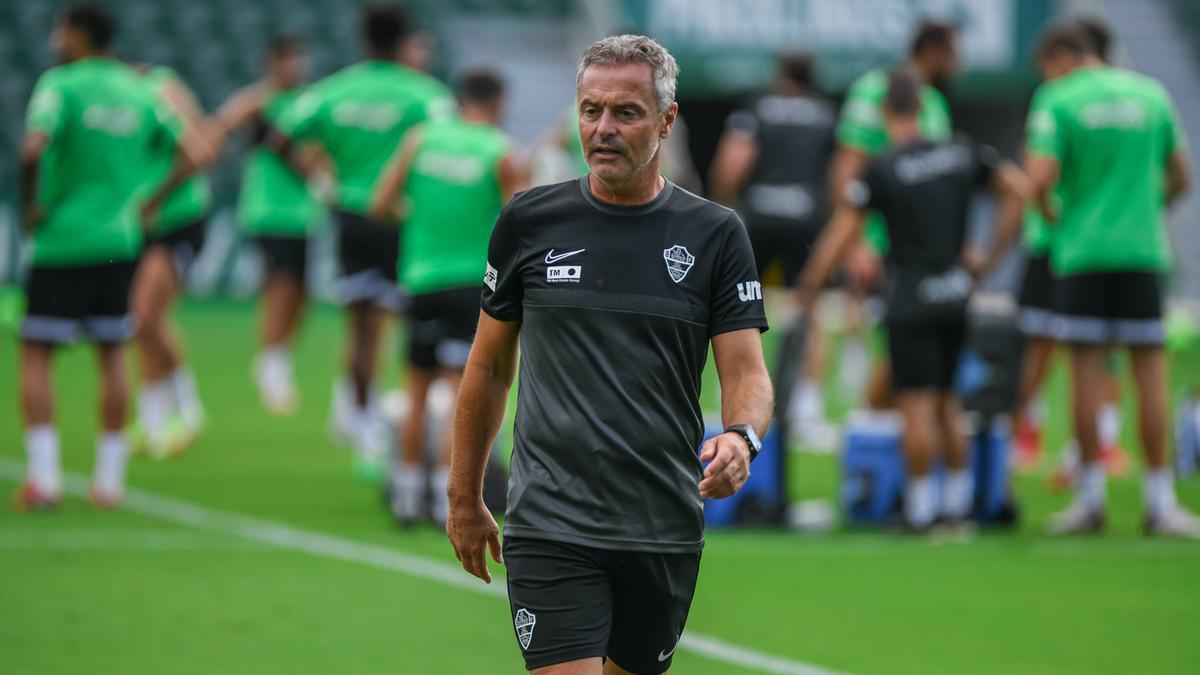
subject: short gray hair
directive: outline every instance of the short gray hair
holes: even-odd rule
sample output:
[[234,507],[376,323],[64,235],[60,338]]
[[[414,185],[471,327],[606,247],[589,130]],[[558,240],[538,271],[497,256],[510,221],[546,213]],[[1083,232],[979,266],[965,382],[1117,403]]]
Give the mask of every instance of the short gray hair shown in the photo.
[[577,88],[581,85],[585,70],[592,66],[618,66],[630,64],[644,63],[651,67],[654,93],[660,114],[665,114],[670,104],[675,101],[675,97],[679,67],[674,57],[663,47],[653,39],[644,36],[627,34],[607,37],[597,41],[586,49],[579,64],[577,74]]

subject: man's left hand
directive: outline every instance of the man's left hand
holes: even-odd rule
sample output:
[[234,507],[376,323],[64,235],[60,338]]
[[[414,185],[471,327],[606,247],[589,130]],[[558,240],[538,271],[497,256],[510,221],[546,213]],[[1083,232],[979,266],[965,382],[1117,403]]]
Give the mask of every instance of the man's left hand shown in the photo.
[[704,472],[704,478],[699,485],[701,497],[708,499],[718,499],[725,498],[737,493],[744,486],[750,475],[750,451],[744,438],[737,433],[725,432],[710,439],[701,446],[700,461],[709,463]]

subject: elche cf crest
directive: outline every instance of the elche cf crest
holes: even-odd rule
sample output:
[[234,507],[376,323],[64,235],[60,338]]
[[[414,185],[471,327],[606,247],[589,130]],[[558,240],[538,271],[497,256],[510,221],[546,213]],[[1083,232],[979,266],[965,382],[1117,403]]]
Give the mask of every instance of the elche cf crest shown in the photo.
[[674,283],[679,283],[684,279],[695,262],[695,258],[683,245],[674,245],[663,250],[663,257],[669,274]]
[[523,650],[528,649],[533,633],[536,622],[536,616],[523,608],[518,610],[515,616],[514,622],[520,644]]

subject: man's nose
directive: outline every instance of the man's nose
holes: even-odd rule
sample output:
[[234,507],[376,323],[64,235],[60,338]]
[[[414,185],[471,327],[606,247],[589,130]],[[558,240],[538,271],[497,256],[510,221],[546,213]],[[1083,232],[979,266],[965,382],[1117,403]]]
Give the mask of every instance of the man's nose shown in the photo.
[[602,113],[598,122],[596,132],[603,138],[611,137],[617,134],[617,127],[615,117],[610,110],[605,109]]

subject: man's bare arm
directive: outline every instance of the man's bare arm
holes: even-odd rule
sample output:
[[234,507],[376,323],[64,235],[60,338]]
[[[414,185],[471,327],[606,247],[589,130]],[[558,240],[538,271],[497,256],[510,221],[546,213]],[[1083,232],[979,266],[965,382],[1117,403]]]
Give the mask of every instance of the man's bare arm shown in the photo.
[[1048,225],[1057,222],[1059,214],[1055,210],[1051,200],[1052,190],[1059,180],[1061,168],[1059,162],[1052,158],[1036,154],[1026,154],[1025,171],[1032,185],[1033,201],[1043,215]]
[[262,83],[255,83],[238,90],[219,108],[208,124],[213,141],[218,153],[229,135],[249,122],[265,105],[269,92],[268,87]]
[[1010,162],[1003,162],[993,176],[991,188],[999,200],[994,231],[990,244],[984,253],[977,255],[967,255],[965,261],[968,271],[977,278],[985,274],[993,268],[1010,248],[1020,232],[1025,204],[1032,200],[1033,189],[1029,180],[1017,166]]
[[403,215],[394,208],[396,196],[404,191],[413,160],[420,143],[420,131],[409,132],[388,163],[373,193],[369,211],[374,218],[387,222],[401,221]]
[[186,135],[177,146],[175,160],[168,175],[146,200],[141,207],[141,217],[143,227],[150,227],[162,205],[168,196],[197,172],[204,158],[199,155],[204,151],[196,149],[195,145],[188,142]]
[[493,559],[501,563],[499,529],[483,501],[483,477],[491,447],[502,422],[509,392],[516,371],[519,322],[498,321],[481,311],[476,334],[461,383],[455,413],[448,494],[451,506],[446,529],[457,556],[466,571],[490,584],[491,578],[486,561],[486,552],[489,548]]
[[[722,422],[725,428],[737,424],[748,424],[753,427],[760,438],[766,435],[773,409],[773,390],[763,357],[760,333],[756,327],[721,334],[713,338],[713,352],[721,388]],[[699,487],[701,496],[707,498],[724,498],[736,493],[750,476],[750,452],[745,440],[737,433],[725,433],[708,440],[702,445],[700,459],[709,462]]]
[[1173,153],[1168,160],[1166,175],[1165,200],[1168,206],[1171,205],[1189,189],[1192,181],[1191,167],[1186,151],[1181,149]]
[[710,196],[714,201],[729,206],[734,204],[747,181],[758,155],[758,145],[756,140],[747,133],[731,130],[722,135],[710,173]]
[[502,201],[508,203],[516,193],[528,189],[531,180],[529,163],[523,153],[510,149],[501,159],[497,167],[497,174],[499,179]]
[[850,206],[842,206],[837,208],[831,221],[821,234],[812,254],[801,275],[798,290],[802,306],[808,307],[824,286],[837,263],[841,261],[854,243],[861,239],[865,218],[865,212]]
[[855,148],[844,146],[839,146],[831,163],[829,175],[829,183],[831,202],[835,207],[848,206],[845,200],[845,189],[848,184],[863,174],[870,157],[862,151]]
[[23,218],[23,226],[27,232],[32,232],[38,225],[41,217],[37,205],[41,160],[49,144],[49,136],[43,132],[32,132],[25,136],[22,146],[20,156],[20,195]]

